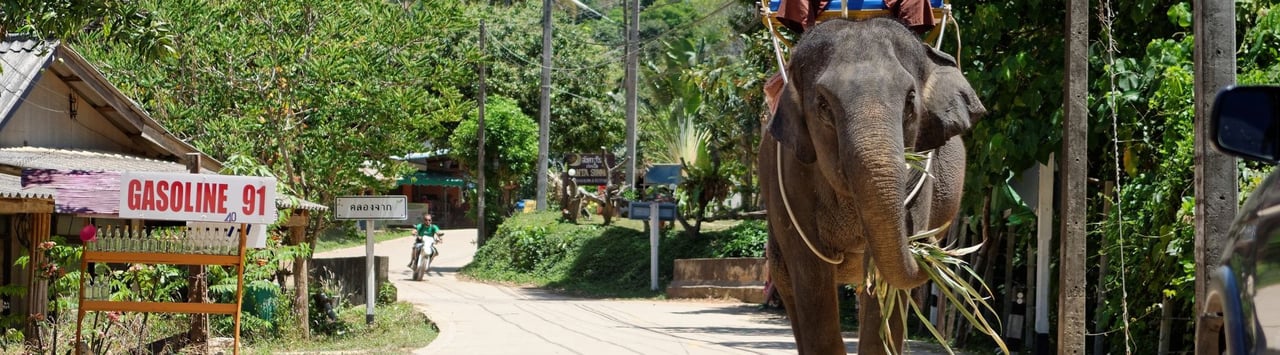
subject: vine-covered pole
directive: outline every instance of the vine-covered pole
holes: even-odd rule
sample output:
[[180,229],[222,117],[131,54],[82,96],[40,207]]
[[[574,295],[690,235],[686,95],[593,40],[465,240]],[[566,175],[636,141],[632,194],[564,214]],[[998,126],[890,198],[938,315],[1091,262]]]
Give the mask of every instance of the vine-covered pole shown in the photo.
[[1063,171],[1061,213],[1061,243],[1060,250],[1058,354],[1075,355],[1085,354],[1086,282],[1087,237],[1086,228],[1087,203],[1088,143],[1088,80],[1089,0],[1068,0],[1066,15],[1065,77],[1064,110],[1062,140],[1062,160]]
[[[1198,315],[1205,311],[1208,285],[1213,271],[1218,265],[1230,225],[1236,215],[1238,186],[1236,159],[1211,148],[1208,119],[1215,96],[1219,90],[1235,82],[1236,62],[1234,3],[1230,0],[1206,0],[1196,2],[1194,8],[1195,121],[1195,175],[1194,179],[1195,197],[1195,299],[1194,310]],[[1196,317],[1196,354],[1217,353],[1217,336],[1221,323],[1214,318]]]

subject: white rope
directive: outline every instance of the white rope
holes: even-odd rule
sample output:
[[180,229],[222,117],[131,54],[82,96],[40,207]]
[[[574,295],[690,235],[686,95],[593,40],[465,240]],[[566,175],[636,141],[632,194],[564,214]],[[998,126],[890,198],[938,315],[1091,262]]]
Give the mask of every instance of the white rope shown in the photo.
[[820,259],[828,263],[835,265],[841,264],[844,260],[843,254],[838,255],[838,260],[827,256],[819,252],[813,244],[808,238],[795,218],[795,213],[793,212],[788,200],[785,185],[783,179],[781,159],[782,151],[780,142],[775,141],[775,155],[778,184],[786,212],[792,224],[808,248]]
[[[781,159],[782,150],[780,142],[775,141],[775,155],[778,184],[785,210],[789,219],[799,235],[806,245],[817,257],[826,262],[832,264],[839,264],[843,262],[843,255],[839,255],[839,259],[832,258],[820,253],[804,232],[795,217],[795,214],[790,206],[783,177]],[[904,207],[912,202],[913,199],[917,197],[930,173],[932,161],[935,155],[935,151],[931,150],[927,155],[925,163],[924,171],[912,191],[904,201]]]
[[962,68],[962,63],[961,59],[962,51],[962,41],[960,27],[956,18],[953,13],[948,10],[948,14],[951,14],[945,18],[949,18],[955,30],[957,47],[954,57],[957,63],[957,68]]

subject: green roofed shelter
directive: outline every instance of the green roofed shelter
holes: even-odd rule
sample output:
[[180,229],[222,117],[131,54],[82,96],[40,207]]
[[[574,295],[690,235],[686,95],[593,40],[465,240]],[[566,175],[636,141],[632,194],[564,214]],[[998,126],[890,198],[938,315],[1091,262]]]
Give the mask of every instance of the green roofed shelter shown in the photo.
[[455,187],[465,187],[465,181],[460,177],[443,173],[423,171],[418,171],[400,178],[397,182],[398,185],[432,186]]

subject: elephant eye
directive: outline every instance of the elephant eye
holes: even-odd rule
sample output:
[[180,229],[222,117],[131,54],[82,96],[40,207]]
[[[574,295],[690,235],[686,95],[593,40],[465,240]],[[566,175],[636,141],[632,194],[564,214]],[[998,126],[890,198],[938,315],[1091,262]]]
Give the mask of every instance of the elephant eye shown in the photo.
[[827,100],[823,97],[819,96],[816,100],[817,100],[817,110],[816,114],[821,121],[827,124],[832,124],[832,112],[829,104]]
[[915,118],[917,113],[915,109],[916,103],[916,90],[910,89],[906,95],[906,99],[904,105],[904,118],[909,119]]

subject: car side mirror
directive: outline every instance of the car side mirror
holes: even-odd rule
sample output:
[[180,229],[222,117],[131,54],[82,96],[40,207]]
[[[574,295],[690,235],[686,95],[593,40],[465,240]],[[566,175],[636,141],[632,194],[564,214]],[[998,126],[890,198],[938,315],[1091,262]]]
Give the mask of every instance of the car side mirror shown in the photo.
[[1214,102],[1210,119],[1211,136],[1215,147],[1222,152],[1242,158],[1275,164],[1280,162],[1280,86],[1241,86],[1227,88],[1220,92]]

